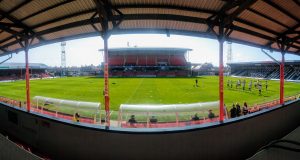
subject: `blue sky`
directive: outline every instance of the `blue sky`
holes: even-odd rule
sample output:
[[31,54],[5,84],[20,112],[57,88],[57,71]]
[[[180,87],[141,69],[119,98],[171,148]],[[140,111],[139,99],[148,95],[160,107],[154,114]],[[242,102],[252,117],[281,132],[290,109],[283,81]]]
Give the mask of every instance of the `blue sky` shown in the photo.
[[[145,47],[181,47],[194,49],[189,54],[189,61],[196,63],[212,62],[216,66],[218,66],[218,42],[215,40],[204,38],[174,35],[167,37],[166,35],[152,34],[134,34],[130,35],[115,35],[110,37],[109,42],[109,48],[122,47],[127,47],[127,42],[129,42],[130,46]],[[103,48],[103,41],[101,37],[93,37],[68,41],[67,40],[66,51],[67,66],[95,65],[99,65],[103,60],[102,55],[98,50]],[[60,43],[54,43],[56,44],[47,45],[29,50],[29,63],[43,63],[50,66],[60,66],[60,60],[61,48]],[[243,45],[236,44],[232,44],[233,61],[236,62],[263,61],[271,61],[271,59],[262,53],[260,49]],[[24,52],[19,53],[14,55],[12,59],[7,62],[24,62]],[[300,56],[286,54],[286,60],[300,60]],[[224,43],[224,63],[228,62],[227,61],[226,57],[227,53],[227,43]],[[270,54],[275,58],[279,60],[281,58],[280,53],[274,52]],[[1,60],[6,57],[2,57]]]

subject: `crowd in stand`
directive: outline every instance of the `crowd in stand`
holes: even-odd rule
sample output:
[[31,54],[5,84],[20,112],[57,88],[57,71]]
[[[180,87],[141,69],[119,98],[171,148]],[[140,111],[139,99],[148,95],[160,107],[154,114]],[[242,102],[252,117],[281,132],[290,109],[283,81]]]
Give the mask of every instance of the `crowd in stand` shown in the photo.
[[233,104],[231,109],[230,110],[230,118],[233,118],[238,117],[242,115],[247,115],[249,113],[248,106],[246,102],[245,101],[242,108],[239,104],[240,103]]
[[[19,75],[11,74],[13,75],[1,76],[0,74],[0,81],[15,80],[25,79],[25,75]],[[42,73],[38,74],[30,74],[30,78],[42,78],[40,79],[45,78],[51,77],[49,74],[45,73]]]

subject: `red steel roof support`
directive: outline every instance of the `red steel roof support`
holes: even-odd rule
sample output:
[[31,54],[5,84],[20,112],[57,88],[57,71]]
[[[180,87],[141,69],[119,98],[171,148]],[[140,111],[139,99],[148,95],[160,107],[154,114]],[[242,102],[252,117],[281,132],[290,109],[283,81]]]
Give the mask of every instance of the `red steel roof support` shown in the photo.
[[220,101],[219,108],[219,119],[221,123],[224,119],[224,92],[223,85],[224,79],[223,74],[224,70],[223,61],[223,45],[224,41],[223,40],[219,41],[219,97]]
[[108,63],[109,65],[108,58],[108,36],[103,36],[104,42],[104,98],[105,104],[106,120],[106,126],[109,127],[110,125],[110,106],[109,89],[109,78]]
[[26,102],[27,110],[29,113],[31,108],[30,97],[30,77],[29,68],[28,59],[29,43],[27,38],[25,41],[25,56],[26,72],[26,76],[25,74],[26,80]]
[[224,78],[223,74],[224,70],[223,61],[223,46],[224,42],[225,41],[221,40],[219,42],[219,97],[220,101],[219,108],[219,120],[221,123],[224,119],[224,91],[223,86]]
[[284,62],[285,64],[284,52],[280,53],[282,54],[282,59],[280,65],[280,104],[283,104],[284,102]]
[[285,54],[297,39],[297,37],[296,37],[292,39],[289,38],[285,36],[284,35],[281,39],[281,41],[277,41],[278,48],[281,50],[282,58],[280,65],[280,104],[284,104],[284,66],[285,60],[284,56]]

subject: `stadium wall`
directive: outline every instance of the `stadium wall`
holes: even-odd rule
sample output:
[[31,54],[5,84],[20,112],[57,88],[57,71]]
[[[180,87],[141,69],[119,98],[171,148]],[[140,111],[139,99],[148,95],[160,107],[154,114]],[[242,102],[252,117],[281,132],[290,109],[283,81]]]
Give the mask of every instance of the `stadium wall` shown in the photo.
[[0,133],[0,151],[1,149],[0,155],[0,159],[3,160],[42,160],[42,159],[36,156],[29,152],[18,146],[13,142],[8,139],[2,135]]
[[101,158],[110,159],[143,159],[148,160],[171,159],[175,160],[188,159],[244,159],[249,157],[255,153],[258,149],[272,140],[280,138],[299,126],[300,122],[300,101],[296,100],[287,103],[283,106],[279,106],[261,111],[241,117],[228,120],[220,124],[219,122],[210,124],[191,126],[183,128],[138,129],[136,128],[111,128],[108,130],[100,126],[80,124],[81,123],[71,122],[35,113],[29,113],[24,110],[0,103],[0,130],[16,137],[54,159],[97,159]]

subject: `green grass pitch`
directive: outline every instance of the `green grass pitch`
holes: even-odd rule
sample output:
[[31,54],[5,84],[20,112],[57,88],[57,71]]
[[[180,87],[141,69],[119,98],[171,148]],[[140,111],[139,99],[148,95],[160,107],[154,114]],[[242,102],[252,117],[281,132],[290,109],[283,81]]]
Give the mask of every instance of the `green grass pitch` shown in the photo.
[[[165,104],[188,103],[214,101],[219,100],[218,85],[218,76],[204,76],[198,78],[199,87],[195,87],[195,78],[110,78],[110,97],[111,109],[117,111],[121,103],[126,104]],[[103,78],[87,77],[67,77],[65,78],[35,80],[31,80],[31,97],[37,96],[41,96],[65,99],[96,102],[101,102],[103,105]],[[245,101],[250,105],[264,102],[279,98],[279,81],[268,81],[268,91],[265,90],[265,80],[262,80],[263,87],[262,95],[258,95],[258,90],[253,87],[251,91],[247,91],[249,79],[246,79],[246,92],[241,89],[236,89],[234,84],[232,89],[227,87],[227,80],[230,79],[236,82],[238,78],[242,80],[245,78],[240,78],[224,77],[224,96],[226,105],[230,106],[234,103],[238,102],[241,104]],[[20,100],[25,100],[25,81],[17,81],[15,82],[0,83],[0,95],[2,96]],[[300,83],[286,82],[285,85],[285,96],[295,95],[299,93]]]

